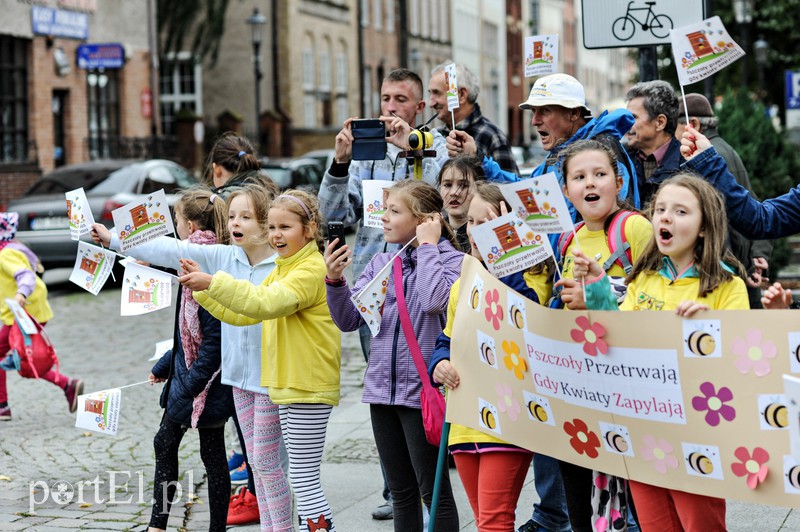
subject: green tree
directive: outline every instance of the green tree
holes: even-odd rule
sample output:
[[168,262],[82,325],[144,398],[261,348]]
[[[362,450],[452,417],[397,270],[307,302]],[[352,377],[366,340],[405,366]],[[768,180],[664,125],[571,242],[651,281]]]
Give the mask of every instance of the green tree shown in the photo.
[[160,52],[162,56],[186,50],[187,46],[191,53],[199,62],[209,56],[212,65],[217,61],[221,38],[224,32],[225,16],[230,0],[157,0],[158,24],[158,29]]
[[[719,132],[739,154],[748,172],[754,192],[761,199],[771,198],[783,194],[800,182],[800,158],[797,153],[796,147],[789,142],[784,134],[775,131],[763,104],[741,91],[735,92],[727,90],[722,105],[716,112],[719,119]],[[791,257],[791,251],[785,239],[775,241],[775,246],[770,264],[771,276],[775,279],[779,270],[787,265]]]

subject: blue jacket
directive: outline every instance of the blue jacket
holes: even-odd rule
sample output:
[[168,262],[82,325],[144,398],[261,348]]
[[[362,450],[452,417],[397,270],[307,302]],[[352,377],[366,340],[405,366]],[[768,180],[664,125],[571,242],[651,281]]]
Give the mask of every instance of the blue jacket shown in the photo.
[[685,163],[684,167],[703,176],[723,194],[725,198],[728,217],[732,227],[750,239],[773,239],[800,233],[800,184],[781,196],[760,202],[751,196],[748,190],[737,182],[735,178],[728,170],[725,161],[716,151],[714,147],[710,147]]
[[[155,377],[168,379],[161,394],[160,405],[165,408],[167,417],[175,423],[191,426],[194,398],[204,390],[207,383],[220,366],[221,360],[220,331],[220,322],[204,309],[200,308],[198,314],[203,338],[198,351],[198,356],[191,369],[187,368],[178,326],[177,312],[180,312],[181,292],[179,290],[174,333],[174,347],[160,358],[151,370]],[[222,426],[234,411],[234,407],[231,386],[221,384],[219,374],[209,389],[204,408],[198,423],[198,428],[209,428]]]

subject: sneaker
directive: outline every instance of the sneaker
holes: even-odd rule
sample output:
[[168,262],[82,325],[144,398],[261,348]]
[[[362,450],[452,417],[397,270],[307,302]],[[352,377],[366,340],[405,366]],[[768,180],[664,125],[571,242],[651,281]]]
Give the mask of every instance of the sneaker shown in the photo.
[[232,471],[238,468],[244,462],[244,458],[243,454],[238,453],[233,449],[229,458],[228,459],[228,470]]
[[247,484],[248,480],[247,465],[244,461],[240,466],[235,469],[230,471],[230,479],[232,485],[238,485]]
[[523,524],[516,532],[538,532],[546,529],[542,527],[532,519]]
[[7,404],[6,406],[0,407],[0,421],[7,421],[12,419],[12,416],[10,408]]
[[259,523],[260,519],[258,503],[255,495],[250,493],[245,486],[232,497],[228,512],[226,524],[232,526]]
[[393,519],[393,510],[391,501],[388,501],[383,504],[377,507],[371,514],[372,518],[376,520],[386,520]]
[[67,400],[69,405],[69,410],[71,414],[77,412],[78,396],[82,394],[84,389],[84,384],[82,380],[76,379],[70,379],[64,391]]

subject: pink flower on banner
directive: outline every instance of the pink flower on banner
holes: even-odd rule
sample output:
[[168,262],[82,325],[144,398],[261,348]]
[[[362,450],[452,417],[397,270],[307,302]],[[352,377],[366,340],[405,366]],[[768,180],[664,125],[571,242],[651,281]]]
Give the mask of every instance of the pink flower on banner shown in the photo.
[[571,338],[577,343],[583,343],[583,351],[588,355],[593,356],[597,356],[598,352],[602,354],[607,354],[608,350],[608,344],[602,339],[606,332],[605,328],[599,323],[591,324],[587,316],[578,316],[575,321],[579,329],[571,329],[570,334]]
[[498,397],[498,409],[499,411],[507,414],[512,421],[516,421],[521,411],[521,405],[514,397],[512,388],[506,384],[501,383],[497,383],[495,387]]
[[485,317],[488,323],[489,321],[495,330],[499,330],[503,317],[503,307],[499,304],[500,296],[498,290],[494,289],[487,291],[485,298],[487,305],[485,312]]
[[777,348],[774,342],[767,340],[762,343],[762,331],[759,329],[747,329],[744,339],[737,336],[732,343],[732,351],[735,356],[734,366],[743,374],[748,374],[752,368],[756,376],[762,377],[770,373],[771,369],[771,365],[768,359],[774,359],[777,354]]
[[768,452],[764,449],[759,447],[755,447],[751,455],[747,448],[742,446],[737,448],[733,453],[739,461],[731,464],[731,471],[738,477],[746,477],[747,486],[752,490],[756,489],[758,485],[764,481],[768,473],[768,468],[766,464],[769,460],[770,456]]
[[711,382],[703,382],[699,388],[703,396],[694,396],[692,400],[692,406],[697,412],[706,411],[705,420],[708,425],[715,427],[720,424],[720,416],[727,421],[732,421],[736,416],[736,412],[733,407],[725,403],[733,399],[733,395],[730,389],[723,386],[717,391]]
[[645,461],[652,462],[656,471],[662,474],[666,473],[668,469],[676,469],[678,465],[678,461],[673,454],[673,446],[666,440],[659,438],[658,439],[651,435],[644,435],[643,440],[644,445],[640,450]]

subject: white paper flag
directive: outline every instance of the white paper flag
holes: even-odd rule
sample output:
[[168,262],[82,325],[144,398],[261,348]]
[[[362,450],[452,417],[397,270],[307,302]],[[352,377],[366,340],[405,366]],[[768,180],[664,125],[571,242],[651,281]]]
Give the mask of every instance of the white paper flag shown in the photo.
[[381,219],[385,211],[384,194],[384,189],[393,185],[394,181],[384,180],[362,180],[363,190],[363,202],[364,206],[363,221],[363,226],[368,227],[383,228],[383,223]]
[[121,316],[138,315],[151,312],[171,306],[172,290],[172,280],[174,276],[158,270],[137,264],[130,261],[126,266],[123,277],[121,296]]
[[471,235],[489,271],[497,277],[503,277],[517,272],[526,270],[553,255],[549,240],[545,234],[533,231],[516,213],[512,212],[472,228]]
[[67,215],[69,219],[70,234],[72,240],[78,240],[81,235],[88,234],[91,230],[91,226],[95,223],[87,198],[82,187],[66,193]]
[[70,281],[85,289],[94,295],[97,295],[112,272],[115,260],[115,253],[106,250],[102,248],[83,241],[79,241],[77,257],[73,270],[69,278]]
[[559,233],[571,231],[575,228],[557,177],[551,172],[543,175],[499,186],[505,198],[515,211],[533,230],[545,233]]
[[719,16],[714,16],[701,22],[673,29],[670,33],[671,42],[680,85],[684,86],[702,80],[744,56],[744,51],[731,39]]
[[448,111],[452,111],[457,108],[459,108],[459,101],[457,77],[456,66],[453,62],[444,67],[445,80],[448,110]]
[[524,73],[524,77],[540,76],[557,72],[558,58],[558,34],[551,35],[538,35],[525,38]]
[[78,396],[78,406],[75,427],[111,435],[116,435],[118,426],[121,403],[121,389],[115,388]]
[[174,233],[174,227],[164,191],[160,190],[141,200],[136,200],[111,212],[120,241],[120,251],[124,252],[140,244],[154,239],[160,236]]

